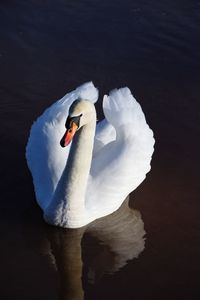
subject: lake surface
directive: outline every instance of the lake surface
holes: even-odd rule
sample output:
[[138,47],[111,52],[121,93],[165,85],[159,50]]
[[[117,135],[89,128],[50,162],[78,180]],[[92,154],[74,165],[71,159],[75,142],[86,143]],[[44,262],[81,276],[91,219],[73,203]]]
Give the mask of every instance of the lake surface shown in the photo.
[[[1,222],[1,280],[0,291],[1,299],[38,299],[137,299],[199,299],[200,295],[200,203],[199,199],[200,131],[200,1],[167,1],[127,0],[105,1],[89,0],[77,1],[13,0],[0,2],[0,88],[1,184],[0,218]],[[126,204],[116,214],[99,221],[86,228],[74,231],[55,228],[44,224],[40,210],[35,203],[32,180],[26,165],[25,156],[25,147],[32,122],[52,103],[79,85],[91,79],[100,90],[100,99],[113,88],[128,86],[142,106],[149,124],[155,134],[156,142],[151,171],[144,182],[130,195],[129,208]],[[101,120],[101,100],[97,108]]]

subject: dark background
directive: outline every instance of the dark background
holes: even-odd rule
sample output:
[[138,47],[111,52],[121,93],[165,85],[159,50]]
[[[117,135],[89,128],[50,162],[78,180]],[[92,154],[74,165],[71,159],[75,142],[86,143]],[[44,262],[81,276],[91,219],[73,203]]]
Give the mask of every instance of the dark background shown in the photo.
[[[199,224],[200,202],[199,198],[200,108],[199,102],[200,94],[200,1],[153,1],[142,0],[131,1],[125,0],[107,1],[87,0],[79,1],[11,0],[0,2],[0,92],[1,180],[0,218],[1,222],[1,299],[58,299],[56,274],[49,266],[48,261],[33,248],[39,247],[35,239],[40,233],[43,222],[40,212],[35,203],[31,177],[27,169],[25,158],[25,148],[31,124],[43,110],[66,93],[87,81],[92,80],[100,91],[99,118],[101,118],[101,101],[103,94],[108,93],[111,89],[128,86],[142,106],[149,124],[154,131],[156,142],[151,171],[140,187],[132,193],[130,205],[141,212],[146,232],[146,247],[138,259],[130,261],[123,269],[112,275],[104,275],[92,289],[89,284],[84,284],[85,299],[199,299],[200,295],[199,283],[200,271],[200,231]],[[27,219],[31,220],[31,226],[27,225]]]

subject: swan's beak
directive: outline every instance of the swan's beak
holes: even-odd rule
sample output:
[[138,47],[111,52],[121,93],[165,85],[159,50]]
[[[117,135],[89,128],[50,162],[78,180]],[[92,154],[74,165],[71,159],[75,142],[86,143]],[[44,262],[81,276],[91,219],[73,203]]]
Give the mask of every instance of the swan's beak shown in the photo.
[[70,144],[70,143],[78,128],[77,124],[75,122],[71,122],[71,127],[68,129],[66,131],[63,137],[60,142],[60,145],[63,147],[65,147]]

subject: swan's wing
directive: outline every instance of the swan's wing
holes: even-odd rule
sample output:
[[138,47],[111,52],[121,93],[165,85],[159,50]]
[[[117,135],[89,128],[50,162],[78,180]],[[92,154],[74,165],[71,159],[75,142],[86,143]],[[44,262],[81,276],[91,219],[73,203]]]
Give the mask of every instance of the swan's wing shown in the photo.
[[96,154],[93,158],[91,168],[86,197],[86,204],[89,209],[98,215],[98,210],[102,216],[117,209],[129,193],[137,187],[144,179],[147,173],[150,169],[150,163],[153,150],[154,140],[152,131],[146,123],[145,117],[139,104],[134,98],[128,88],[123,88],[121,89],[112,91],[109,96],[104,96],[103,104],[103,108],[106,119],[114,128],[116,132],[116,139],[104,145]]
[[44,209],[48,204],[56,187],[65,166],[69,153],[70,147],[61,148],[60,142],[65,130],[65,123],[68,113],[69,108],[73,102],[78,98],[88,99],[94,103],[98,97],[98,91],[94,86],[92,82],[89,82],[77,88],[77,89],[66,95],[60,100],[56,102],[45,111],[36,121],[32,126],[26,150],[26,156],[28,165],[33,177],[34,186],[37,200],[40,206]]
[[98,123],[96,127],[96,131],[94,141],[93,157],[95,157],[100,150],[107,144],[115,140],[116,138],[116,131],[114,127],[108,122],[106,118],[99,122]]

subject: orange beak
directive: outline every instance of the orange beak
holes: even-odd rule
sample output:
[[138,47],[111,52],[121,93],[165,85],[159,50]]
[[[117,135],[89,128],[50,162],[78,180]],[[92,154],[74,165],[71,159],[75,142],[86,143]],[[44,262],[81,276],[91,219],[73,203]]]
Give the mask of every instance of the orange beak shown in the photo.
[[72,126],[68,129],[66,131],[62,139],[61,138],[60,145],[63,147],[65,147],[70,144],[70,143],[78,128],[77,124],[74,122],[72,122],[71,125]]

